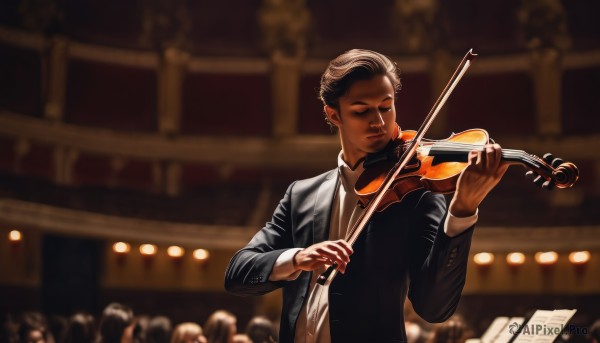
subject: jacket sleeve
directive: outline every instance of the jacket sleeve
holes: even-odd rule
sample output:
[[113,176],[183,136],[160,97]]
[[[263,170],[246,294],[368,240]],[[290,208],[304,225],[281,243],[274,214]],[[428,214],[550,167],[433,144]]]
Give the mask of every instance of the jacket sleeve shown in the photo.
[[237,295],[262,295],[283,286],[286,281],[269,281],[269,276],[278,257],[286,250],[293,247],[292,235],[291,200],[291,193],[294,182],[288,189],[274,212],[272,219],[255,235],[247,245],[236,253],[230,261],[225,273],[225,290]]
[[445,200],[442,195],[426,192],[421,197],[415,208],[410,237],[411,246],[409,271],[410,275],[409,297],[416,312],[424,319],[430,322],[442,322],[448,319],[456,310],[466,279],[466,275],[471,239],[474,230],[473,226],[455,237],[450,238],[444,233],[445,218],[447,214]]

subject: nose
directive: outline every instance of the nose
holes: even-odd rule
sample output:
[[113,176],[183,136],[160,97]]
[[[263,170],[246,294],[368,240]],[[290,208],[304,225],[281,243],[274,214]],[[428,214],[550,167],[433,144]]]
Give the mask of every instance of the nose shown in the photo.
[[376,111],[375,114],[375,116],[370,123],[370,126],[374,128],[376,128],[383,127],[385,123],[383,119],[382,115],[380,111]]

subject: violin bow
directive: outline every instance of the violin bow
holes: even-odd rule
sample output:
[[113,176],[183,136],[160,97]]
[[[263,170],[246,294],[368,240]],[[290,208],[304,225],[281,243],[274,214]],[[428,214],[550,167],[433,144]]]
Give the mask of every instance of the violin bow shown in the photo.
[[[353,246],[364,229],[382,200],[385,194],[391,187],[398,174],[403,170],[415,154],[420,142],[444,105],[446,101],[477,55],[470,49],[463,58],[454,73],[418,130],[415,137],[404,151],[399,160],[390,171],[383,182],[381,187],[376,192],[373,199],[369,202],[350,231],[350,237],[347,242]],[[338,266],[336,262],[317,278],[317,283],[322,286],[329,286],[337,274]]]

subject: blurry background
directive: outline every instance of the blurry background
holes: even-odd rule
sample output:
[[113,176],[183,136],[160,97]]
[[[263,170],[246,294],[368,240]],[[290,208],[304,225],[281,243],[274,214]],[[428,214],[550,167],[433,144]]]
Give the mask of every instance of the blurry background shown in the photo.
[[[0,310],[10,314],[32,309],[65,316],[78,309],[98,313],[110,301],[126,302],[138,313],[169,315],[174,321],[193,320],[201,322],[216,308],[234,312],[242,323],[255,314],[279,317],[279,293],[257,298],[238,298],[225,293],[222,286],[224,270],[230,257],[266,222],[290,182],[334,168],[340,143],[324,122],[317,94],[320,76],[330,59],[351,48],[373,49],[391,56],[401,68],[403,87],[397,101],[398,123],[404,128],[417,129],[462,56],[471,48],[479,55],[430,131],[430,138],[443,138],[469,128],[482,127],[505,148],[521,149],[540,156],[548,152],[578,165],[581,179],[572,189],[544,192],[523,177],[525,169],[514,167],[482,206],[471,253],[490,252],[495,259],[488,265],[478,265],[471,259],[467,283],[459,311],[480,333],[498,315],[523,315],[531,309],[578,308],[577,322],[588,326],[600,313],[600,114],[600,47],[599,2],[592,0],[565,1],[551,0],[458,1],[416,0],[349,1],[253,0],[238,1],[138,0],[7,0],[0,3]],[[537,252],[556,251],[557,261],[542,266],[533,258]],[[508,265],[506,256],[519,251],[525,259],[522,265]]]

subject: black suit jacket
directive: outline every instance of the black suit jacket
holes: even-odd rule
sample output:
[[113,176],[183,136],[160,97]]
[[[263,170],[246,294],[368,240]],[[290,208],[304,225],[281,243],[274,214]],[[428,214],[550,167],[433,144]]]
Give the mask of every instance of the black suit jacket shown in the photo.
[[[366,229],[357,241],[345,274],[338,274],[329,288],[330,331],[332,342],[406,342],[403,309],[407,293],[416,312],[428,322],[441,322],[450,317],[456,308],[465,282],[467,260],[473,228],[450,239],[443,231],[446,209],[444,197],[427,191],[419,190],[411,193],[402,201],[373,216]],[[280,342],[293,342],[298,315],[307,296],[311,273],[303,271],[295,281],[268,281],[273,266],[279,255],[287,249],[298,247],[303,248],[328,239],[332,204],[339,179],[336,169],[310,179],[297,181],[290,185],[275,211],[272,220],[261,229],[246,246],[233,256],[225,273],[225,288],[236,295],[261,295],[283,286],[283,303],[280,333]]]

